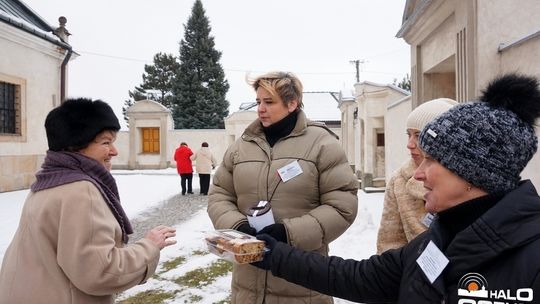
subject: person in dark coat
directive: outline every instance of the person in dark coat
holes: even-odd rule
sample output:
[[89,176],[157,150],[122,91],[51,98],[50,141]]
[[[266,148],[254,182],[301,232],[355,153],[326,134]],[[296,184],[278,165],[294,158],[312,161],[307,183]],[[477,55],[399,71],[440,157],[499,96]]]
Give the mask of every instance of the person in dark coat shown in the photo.
[[426,156],[415,173],[415,178],[423,182],[427,192],[425,196],[427,211],[437,215],[428,230],[403,247],[390,250],[362,261],[323,256],[301,250],[279,242],[267,235],[259,235],[270,250],[262,262],[254,263],[258,267],[270,270],[273,275],[325,294],[363,303],[540,303],[540,259],[536,258],[540,250],[540,197],[530,180],[521,180],[520,174],[537,150],[538,142],[534,127],[535,120],[540,116],[540,92],[538,79],[513,73],[498,78],[490,83],[479,101],[459,104],[426,125],[420,134],[419,143]]

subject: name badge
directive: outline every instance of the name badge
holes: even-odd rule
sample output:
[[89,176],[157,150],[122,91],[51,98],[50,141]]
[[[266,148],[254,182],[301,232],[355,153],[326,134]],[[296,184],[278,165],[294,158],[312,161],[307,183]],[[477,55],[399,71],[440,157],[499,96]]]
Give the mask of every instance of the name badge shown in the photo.
[[417,260],[418,264],[431,283],[433,283],[442,272],[445,268],[449,262],[449,260],[431,240]]
[[422,218],[421,222],[427,227],[431,227],[430,226],[434,219],[434,215],[430,213],[426,213],[426,215]]
[[283,167],[278,169],[278,173],[284,183],[291,179],[299,175],[303,172],[297,160],[296,160],[291,163]]

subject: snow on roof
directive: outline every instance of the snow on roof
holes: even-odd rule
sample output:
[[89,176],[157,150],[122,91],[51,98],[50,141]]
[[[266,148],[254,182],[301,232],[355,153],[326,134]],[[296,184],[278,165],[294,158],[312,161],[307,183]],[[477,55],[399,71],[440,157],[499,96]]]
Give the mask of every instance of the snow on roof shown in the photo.
[[64,47],[69,46],[69,45],[65,43],[57,36],[53,34],[53,28],[41,17],[28,6],[21,1],[0,0],[0,20],[12,25],[39,37]]
[[303,102],[304,106],[303,109],[309,119],[317,121],[341,121],[341,112],[338,107],[338,103],[336,99],[332,96],[332,92],[304,92],[303,97]]
[[387,87],[399,92],[400,92],[406,95],[411,95],[411,92],[410,92],[399,87],[395,85],[391,84],[382,84],[369,81],[364,81],[359,84],[365,84],[373,86],[382,87]]
[[27,5],[23,2],[18,0],[0,0],[0,11],[4,11],[8,15],[21,19],[31,24],[36,27],[40,28],[42,31],[49,32],[53,31],[53,28],[40,16]]

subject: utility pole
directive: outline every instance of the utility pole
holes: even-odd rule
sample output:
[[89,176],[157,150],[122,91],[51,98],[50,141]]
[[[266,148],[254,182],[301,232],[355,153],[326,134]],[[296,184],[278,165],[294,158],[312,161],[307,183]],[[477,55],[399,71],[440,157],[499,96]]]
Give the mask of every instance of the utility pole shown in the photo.
[[355,65],[356,71],[356,82],[359,83],[360,81],[360,63],[364,64],[362,63],[366,62],[364,60],[360,60],[356,59],[357,60],[351,60],[349,61],[350,63]]

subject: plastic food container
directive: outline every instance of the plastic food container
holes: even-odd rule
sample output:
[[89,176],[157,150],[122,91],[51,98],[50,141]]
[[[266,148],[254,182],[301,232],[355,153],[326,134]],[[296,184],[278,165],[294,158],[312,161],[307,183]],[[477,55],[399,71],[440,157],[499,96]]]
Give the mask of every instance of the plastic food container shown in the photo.
[[217,230],[206,233],[205,238],[206,243],[210,252],[226,260],[239,264],[245,264],[260,261],[264,258],[265,244],[263,241],[259,240],[252,236],[232,229],[225,229],[221,230]]

